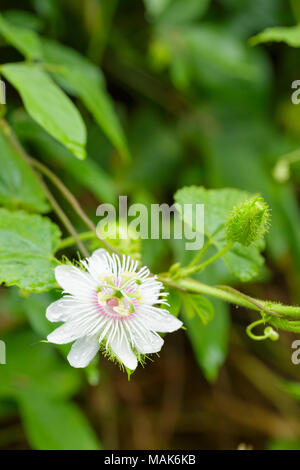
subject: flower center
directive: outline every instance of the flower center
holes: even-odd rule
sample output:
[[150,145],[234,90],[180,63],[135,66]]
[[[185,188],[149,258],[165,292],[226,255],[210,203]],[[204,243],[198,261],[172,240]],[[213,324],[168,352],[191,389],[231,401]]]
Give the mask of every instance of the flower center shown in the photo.
[[111,308],[113,308],[119,306],[119,300],[116,298],[113,297],[106,300],[106,305]]
[[100,306],[104,309],[105,313],[113,316],[122,317],[126,317],[135,312],[135,298],[131,294],[121,290],[122,289],[117,288],[103,287],[98,293],[97,299]]
[[141,282],[137,277],[135,273],[129,272],[124,272],[118,277],[111,275],[107,275],[99,277],[99,286],[97,296],[98,304],[101,306],[103,313],[107,314],[113,317],[119,317],[123,318],[129,316],[135,312],[137,306],[142,303],[142,293],[140,287]]

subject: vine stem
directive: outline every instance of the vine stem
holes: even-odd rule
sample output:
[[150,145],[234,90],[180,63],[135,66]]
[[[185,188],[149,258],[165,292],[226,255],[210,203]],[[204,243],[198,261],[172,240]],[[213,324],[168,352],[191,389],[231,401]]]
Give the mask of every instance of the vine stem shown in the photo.
[[195,266],[211,245],[212,244],[210,240],[209,239],[199,251],[188,266],[189,267]]
[[28,157],[31,164],[35,168],[46,176],[51,180],[54,185],[58,188],[65,198],[70,204],[79,217],[81,218],[86,225],[97,237],[106,248],[115,253],[121,256],[121,255],[111,244],[101,237],[96,232],[96,226],[87,215],[77,200],[70,191],[64,184],[50,169],[40,162],[31,157]]
[[[71,237],[67,237],[61,240],[60,244],[59,242],[58,250],[61,250],[71,246],[75,244],[76,243],[72,235]],[[86,231],[88,232],[83,232],[78,234],[78,238],[83,241],[92,239],[97,237],[95,233],[91,231]]]
[[182,269],[179,273],[180,278],[189,276],[191,274],[204,270],[207,266],[215,261],[221,257],[225,254],[232,248],[233,244],[233,242],[229,242],[223,249],[218,252],[213,256],[199,265],[193,266],[192,265]]
[[88,251],[80,239],[76,230],[70,220],[61,208],[57,202],[48,188],[40,177],[37,174],[36,176],[41,186],[53,209],[56,213],[69,232],[72,236],[72,238],[75,242],[82,253],[85,257],[89,257],[90,255]]
[[159,280],[168,286],[176,289],[184,293],[201,294],[207,295],[224,301],[257,311],[265,311],[270,314],[286,318],[299,319],[300,315],[300,307],[288,306],[273,302],[256,299],[246,296],[235,289],[229,290],[223,288],[223,286],[210,286],[190,278],[182,279],[176,281],[160,276]]

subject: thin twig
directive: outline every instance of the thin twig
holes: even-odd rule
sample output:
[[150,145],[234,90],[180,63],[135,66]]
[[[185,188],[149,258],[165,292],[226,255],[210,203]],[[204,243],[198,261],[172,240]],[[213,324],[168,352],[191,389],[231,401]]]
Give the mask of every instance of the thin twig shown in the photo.
[[32,157],[28,156],[29,161],[31,165],[46,176],[61,192],[73,208],[74,210],[83,221],[90,230],[94,232],[97,237],[106,248],[115,253],[121,256],[121,253],[116,250],[111,244],[101,237],[96,231],[96,227],[89,217],[87,215],[77,200],[69,190],[59,178],[47,167],[43,164]]
[[82,253],[85,257],[89,257],[90,255],[88,251],[84,245],[79,238],[75,228],[70,220],[61,208],[44,182],[40,176],[36,175],[42,188],[48,199],[53,209],[74,239],[78,247]]

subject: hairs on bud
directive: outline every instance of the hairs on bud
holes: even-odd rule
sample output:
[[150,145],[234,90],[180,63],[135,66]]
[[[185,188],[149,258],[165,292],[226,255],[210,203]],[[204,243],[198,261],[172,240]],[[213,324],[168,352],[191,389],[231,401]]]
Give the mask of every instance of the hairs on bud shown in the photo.
[[271,215],[269,207],[265,202],[261,196],[255,196],[243,202],[234,207],[226,221],[226,232],[227,240],[231,242],[238,242],[245,246],[248,246],[261,239],[269,229]]

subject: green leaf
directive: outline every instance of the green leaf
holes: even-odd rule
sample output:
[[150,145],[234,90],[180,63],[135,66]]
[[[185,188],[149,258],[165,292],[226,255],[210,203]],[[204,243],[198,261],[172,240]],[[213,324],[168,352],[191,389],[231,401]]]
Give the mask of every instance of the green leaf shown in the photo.
[[9,208],[23,208],[31,211],[46,212],[49,208],[43,191],[40,185],[31,169],[21,155],[18,154],[12,147],[7,140],[4,134],[0,131],[0,165],[1,169],[0,178],[0,204],[1,204]]
[[[53,67],[53,74],[55,78],[69,93],[79,97],[83,102],[101,128],[118,150],[125,160],[129,160],[129,151],[127,145],[125,136],[120,124],[111,99],[105,87],[105,81],[100,69],[93,65],[77,52],[53,41],[47,40],[43,40],[42,44],[44,59],[51,64],[58,65]],[[51,66],[50,64],[49,69],[51,72]]]
[[39,39],[37,35],[32,31],[28,29],[21,26],[17,26],[9,21],[7,21],[0,13],[0,33],[6,40],[10,44],[20,51],[27,59],[42,59],[42,54]]
[[40,450],[99,450],[100,446],[99,442],[91,427],[83,414],[76,404],[50,399],[47,395],[32,393],[21,393],[18,398],[21,414],[27,437],[33,449]]
[[192,320],[197,316],[200,321],[201,322],[197,321],[197,324],[207,325],[210,321],[211,322],[214,316],[214,310],[212,305],[210,301],[206,298],[200,295],[187,294],[182,296],[183,304],[184,306],[185,316]]
[[285,27],[274,27],[268,28],[263,31],[250,39],[249,42],[250,45],[254,46],[258,44],[269,42],[284,42],[292,47],[300,47],[300,24],[295,26]]
[[195,355],[197,361],[207,380],[212,381],[216,380],[220,366],[222,365],[226,357],[228,340],[230,319],[227,305],[222,302],[213,299],[212,302],[216,313],[212,321],[208,324],[204,326],[200,317],[197,315],[190,317],[187,311],[183,311],[183,320],[187,330],[187,334],[191,342]]
[[[214,190],[207,190],[202,187],[190,186],[192,187],[185,187],[176,192],[174,198],[181,212],[183,204],[204,204],[204,233],[214,246],[220,251],[227,244],[225,230],[225,223],[228,216],[233,207],[237,204],[252,196],[251,194],[237,189],[229,188]],[[230,272],[243,281],[248,281],[257,275],[263,263],[263,258],[259,253],[263,246],[255,246],[245,247],[236,242],[230,251],[222,257],[223,260]],[[195,212],[193,216],[193,221],[195,221]]]
[[22,211],[12,212],[5,209],[0,209],[0,283],[4,282],[8,286],[15,285],[25,290],[39,292],[53,288],[55,284],[54,269],[59,263],[54,257],[60,238],[60,232],[57,226],[51,222],[48,218],[37,215],[30,215]]
[[66,146],[75,155],[81,159],[85,158],[85,154],[86,132],[84,123],[77,109],[72,102],[40,68],[38,65],[30,64],[6,64],[1,69],[3,74],[19,92],[25,107],[31,117],[35,120],[51,135]]
[[[227,267],[231,274],[232,274],[241,280],[241,281],[246,282],[254,278],[258,275],[260,269],[264,262],[264,258],[260,253],[258,246],[251,246],[247,247],[243,246],[238,243],[235,243],[231,250],[223,256],[224,263]],[[216,240],[215,244],[218,248],[218,252],[219,251],[224,248],[227,242],[223,240]]]

